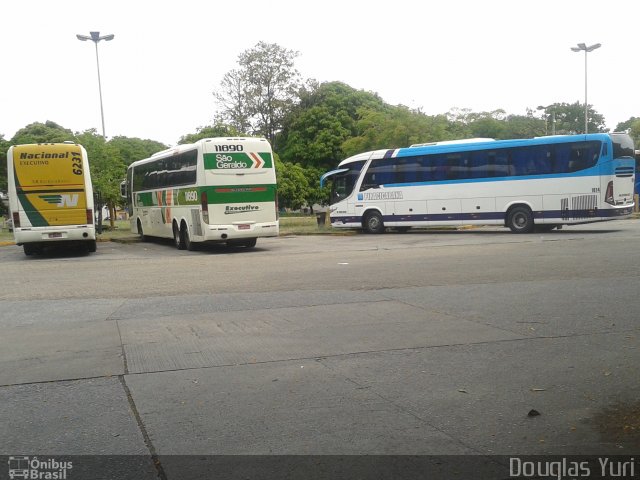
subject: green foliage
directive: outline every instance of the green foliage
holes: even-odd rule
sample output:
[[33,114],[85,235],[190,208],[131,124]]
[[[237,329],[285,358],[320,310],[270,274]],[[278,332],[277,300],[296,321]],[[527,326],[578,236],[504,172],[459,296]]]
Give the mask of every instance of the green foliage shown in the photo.
[[[90,167],[94,193],[98,193],[103,205],[105,203],[111,212],[111,226],[114,226],[114,217],[113,213],[114,207],[120,202],[120,183],[125,178],[126,172],[126,166],[121,156],[118,148],[105,140],[101,135],[97,134],[95,129],[90,129],[76,135],[77,141],[80,144],[86,149]],[[102,205],[95,205],[100,208]]]
[[196,133],[191,134],[187,134],[181,137],[178,143],[181,144],[188,144],[196,142],[198,140],[206,138],[225,137],[243,136],[243,134],[233,126],[224,124],[220,119],[217,122],[209,126],[199,127]]
[[[629,133],[632,138],[634,141],[635,147],[636,149],[640,149],[640,118],[638,119],[634,119],[629,128]],[[638,172],[636,172],[636,175],[638,175]]]
[[[624,122],[618,124],[615,129],[616,132],[628,132],[632,138],[634,142],[636,149],[640,149],[640,118],[632,117]],[[639,174],[636,172],[636,176]]]
[[298,209],[305,205],[310,189],[308,180],[304,170],[299,164],[287,163],[281,161],[278,155],[274,155],[278,189],[278,203],[280,208],[285,208]]
[[168,148],[167,146],[157,141],[146,139],[133,138],[121,136],[112,137],[108,142],[109,145],[117,150],[117,155],[119,156],[126,166],[130,165],[132,162],[150,157],[153,154]]
[[0,191],[5,192],[6,194],[8,185],[7,182],[7,152],[12,143],[4,139],[4,135],[0,134]]
[[[569,134],[584,133],[585,129],[584,112],[585,114],[585,106],[579,102],[571,103],[555,103],[544,108],[544,112],[547,117],[547,123],[551,124],[555,118],[555,130],[556,134]],[[588,126],[589,133],[604,132],[608,131],[605,125],[605,121],[604,117],[589,106],[587,110]],[[548,128],[550,134],[553,128]]]
[[361,111],[376,111],[385,109],[385,103],[376,95],[369,92],[359,91],[339,82],[330,82],[318,86],[314,86],[309,90],[302,90],[299,104],[293,109],[284,122],[282,131],[277,137],[275,147],[281,154],[284,161],[295,162],[325,169],[330,168],[346,156],[343,146],[344,142],[359,133],[357,122]]
[[412,144],[436,141],[450,138],[445,117],[441,116],[428,116],[418,111],[410,109],[404,106],[388,106],[383,110],[375,111],[362,109],[359,113],[360,117],[356,125],[360,133],[344,142],[343,149],[347,155],[352,155],[362,151],[373,150],[385,148],[398,148],[408,146]]
[[35,122],[19,130],[11,140],[11,145],[46,143],[55,143],[67,141],[76,141],[75,137],[72,131],[64,128],[56,123],[51,121],[46,121],[45,123]]
[[614,131],[617,132],[624,132],[630,130],[635,122],[637,122],[640,118],[635,117],[631,117],[631,118],[624,122],[622,122],[618,123]]

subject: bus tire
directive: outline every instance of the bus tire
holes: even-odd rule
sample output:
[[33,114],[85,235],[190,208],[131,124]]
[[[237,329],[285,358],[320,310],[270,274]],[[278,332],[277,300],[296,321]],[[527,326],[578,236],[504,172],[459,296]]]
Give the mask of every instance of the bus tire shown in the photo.
[[23,246],[24,253],[26,256],[30,256],[36,253],[37,252],[37,248],[32,244],[28,243],[24,243]]
[[188,230],[187,226],[183,221],[181,229],[181,235],[180,235],[182,240],[183,248],[189,251],[191,251],[195,250],[195,246],[194,242],[191,241]]
[[365,216],[363,222],[363,227],[366,232],[370,234],[379,234],[384,233],[385,229],[382,217],[380,213],[376,211],[369,211]]
[[139,236],[141,241],[144,242],[146,241],[146,238],[144,234],[142,225],[140,219],[137,219],[137,232]]
[[92,253],[96,252],[97,248],[97,244],[96,240],[92,240],[87,242],[86,247],[88,253]]
[[248,239],[240,243],[240,245],[244,246],[246,248],[251,248],[255,247],[257,242],[257,238],[250,238],[252,239]]
[[531,233],[534,229],[535,225],[534,224],[533,214],[530,208],[522,205],[518,205],[509,210],[506,223],[507,225],[513,233]]
[[184,239],[182,231],[178,228],[177,222],[173,222],[173,233],[174,243],[177,249],[180,250],[184,250],[185,248]]

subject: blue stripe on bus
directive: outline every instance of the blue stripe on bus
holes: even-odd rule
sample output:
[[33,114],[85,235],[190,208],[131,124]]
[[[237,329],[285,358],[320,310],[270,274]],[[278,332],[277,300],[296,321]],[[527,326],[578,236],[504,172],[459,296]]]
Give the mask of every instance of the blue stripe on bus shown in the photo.
[[[531,175],[495,177],[455,179],[420,182],[397,183],[389,184],[382,184],[386,188],[394,188],[414,186],[425,186],[449,184],[478,183],[511,181],[528,180],[536,180],[562,178],[573,177],[599,177],[603,175],[598,172],[597,168],[571,173],[570,175],[565,173],[559,174]],[[613,175],[613,168],[610,174]]]

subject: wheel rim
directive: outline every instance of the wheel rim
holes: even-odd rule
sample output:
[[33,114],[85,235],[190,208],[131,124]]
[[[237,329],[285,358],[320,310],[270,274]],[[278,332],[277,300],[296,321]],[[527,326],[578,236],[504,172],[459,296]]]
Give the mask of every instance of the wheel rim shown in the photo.
[[520,229],[525,228],[527,224],[527,220],[526,215],[522,214],[523,213],[519,213],[515,215],[514,219],[514,223],[516,227]]
[[372,216],[371,218],[370,216],[368,223],[370,231],[371,230],[377,230],[380,226],[380,219],[376,216]]

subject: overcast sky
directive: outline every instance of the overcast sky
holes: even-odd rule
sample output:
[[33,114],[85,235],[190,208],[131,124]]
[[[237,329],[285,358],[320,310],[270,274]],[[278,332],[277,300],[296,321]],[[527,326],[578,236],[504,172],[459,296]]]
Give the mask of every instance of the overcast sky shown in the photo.
[[477,112],[502,108],[508,113],[525,115],[526,109],[558,102],[584,102],[585,54],[569,50],[578,43],[602,43],[602,48],[588,54],[588,103],[604,116],[609,128],[640,114],[638,45],[640,1],[627,0],[605,3],[593,0],[498,0],[382,1],[325,0],[318,2],[279,0],[258,1],[138,0],[11,0],[3,4],[0,31],[0,57],[4,66],[0,79],[0,132],[8,141],[17,130],[31,123],[51,120],[76,132],[95,127],[101,133],[100,109],[94,43],[77,41],[76,34],[115,34],[115,40],[99,44],[106,137],[118,135],[154,139],[173,146],[181,136],[211,123],[216,107],[212,94],[226,72],[237,67],[238,55],[263,40],[300,53],[295,63],[303,78],[344,82],[351,87],[377,93],[387,103],[418,108],[430,115],[445,113],[453,108],[467,108]]

